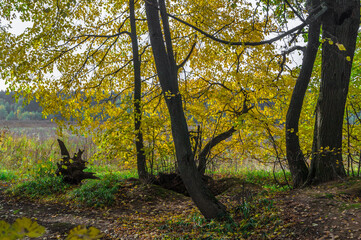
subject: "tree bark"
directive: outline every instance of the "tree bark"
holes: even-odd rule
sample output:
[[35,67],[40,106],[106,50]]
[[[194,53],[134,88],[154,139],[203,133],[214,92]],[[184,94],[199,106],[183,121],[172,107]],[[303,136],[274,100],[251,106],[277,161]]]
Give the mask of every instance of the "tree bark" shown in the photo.
[[143,137],[141,126],[142,111],[141,110],[141,63],[140,59],[136,26],[135,14],[134,5],[134,0],[129,0],[130,20],[130,24],[131,30],[130,34],[131,38],[133,58],[134,76],[134,118],[135,132],[136,138],[135,136],[135,141],[137,156],[137,168],[139,179],[144,180],[148,179],[148,174],[146,168],[146,160],[144,148]]
[[223,220],[229,216],[224,205],[219,202],[205,185],[200,174],[197,169],[194,159],[186,120],[183,109],[181,96],[179,92],[177,74],[177,67],[173,55],[169,27],[166,15],[164,0],[160,0],[160,8],[162,12],[163,22],[164,36],[167,48],[165,47],[160,22],[157,0],[147,0],[145,3],[147,19],[152,49],[158,75],[170,116],[171,122],[172,133],[175,146],[179,172],[189,194],[203,215],[208,219],[214,219]]
[[298,77],[293,91],[286,118],[286,145],[287,159],[293,182],[293,187],[297,188],[304,184],[308,175],[308,168],[305,162],[305,158],[300,146],[299,137],[299,120],[305,95],[311,76],[319,45],[320,21],[316,20],[309,25],[308,38],[308,42],[306,50],[305,50],[300,73]]
[[[327,0],[328,11],[321,17],[323,37],[326,41],[322,44],[322,63],[320,93],[317,101],[313,156],[309,175],[307,183],[319,183],[343,178],[346,174],[343,164],[342,157],[342,131],[346,99],[347,97],[351,70],[360,20],[360,0]],[[345,47],[346,51],[342,51],[336,44],[341,44]],[[332,40],[331,44],[329,40]]]

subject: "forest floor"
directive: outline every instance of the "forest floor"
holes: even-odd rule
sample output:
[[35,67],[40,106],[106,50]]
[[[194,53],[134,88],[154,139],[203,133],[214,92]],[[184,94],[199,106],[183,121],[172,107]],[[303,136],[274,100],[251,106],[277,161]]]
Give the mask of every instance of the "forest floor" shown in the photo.
[[[262,188],[253,184],[241,184],[231,178],[218,183],[218,188],[228,189],[217,197],[235,213],[234,217],[236,222],[243,223],[242,235],[235,232],[221,233],[214,230],[215,224],[205,222],[196,209],[190,198],[169,190],[165,190],[153,185],[143,185],[133,181],[118,191],[116,203],[110,207],[102,209],[79,207],[74,204],[61,200],[57,201],[20,199],[4,194],[7,185],[0,181],[0,219],[9,222],[14,222],[17,218],[26,217],[33,219],[46,228],[45,235],[38,239],[64,239],[69,230],[79,225],[92,226],[102,230],[105,239],[244,239],[361,239],[361,181],[356,179],[340,182],[334,182],[309,188],[264,194]],[[256,205],[252,208],[255,212],[251,214],[254,220],[250,220],[249,215],[243,210],[243,215],[233,211],[235,205],[244,203],[244,201],[257,201],[269,204]],[[241,217],[246,215],[248,219],[248,227],[244,227],[244,221]],[[264,221],[266,214],[269,221]]]

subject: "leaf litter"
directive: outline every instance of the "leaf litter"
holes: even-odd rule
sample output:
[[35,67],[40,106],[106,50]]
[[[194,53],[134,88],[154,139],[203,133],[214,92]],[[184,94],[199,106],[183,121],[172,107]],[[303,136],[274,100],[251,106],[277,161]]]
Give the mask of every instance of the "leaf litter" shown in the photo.
[[154,185],[146,185],[139,183],[126,183],[128,187],[119,189],[116,201],[112,206],[100,208],[79,206],[70,202],[19,199],[3,194],[4,186],[0,190],[0,219],[12,223],[23,217],[31,218],[47,229],[45,235],[38,239],[64,239],[70,230],[80,225],[100,229],[103,234],[102,239],[175,239],[179,238],[190,239],[361,239],[361,231],[360,227],[361,219],[361,181],[353,179],[343,182],[334,182],[320,185],[316,187],[271,193],[254,184],[243,184],[235,179],[229,180],[219,180],[219,191],[224,188],[222,193],[217,196],[228,208],[235,222],[234,226],[205,220],[198,211],[189,197],[162,188]]

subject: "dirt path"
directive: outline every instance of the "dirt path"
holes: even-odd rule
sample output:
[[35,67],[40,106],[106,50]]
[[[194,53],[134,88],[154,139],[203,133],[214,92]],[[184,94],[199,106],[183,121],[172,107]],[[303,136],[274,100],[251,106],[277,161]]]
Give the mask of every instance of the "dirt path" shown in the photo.
[[290,223],[290,226],[284,229],[283,233],[293,239],[361,239],[361,206],[359,196],[361,188],[360,183],[352,184],[345,182],[335,186],[331,183],[309,189],[304,189],[291,191],[290,194],[281,194],[276,197],[283,221]]
[[45,235],[41,239],[64,239],[66,233],[73,228],[79,225],[92,226],[103,230],[109,236],[103,239],[113,239],[109,237],[119,238],[115,235],[111,231],[117,218],[114,216],[109,216],[105,219],[102,215],[102,212],[98,211],[84,210],[71,208],[65,205],[55,204],[41,204],[28,201],[22,201],[11,199],[0,194],[0,219],[9,222],[14,222],[17,218],[26,217],[37,220],[38,223],[47,229]]
[[158,228],[167,221],[170,214],[176,214],[180,215],[185,212],[190,211],[194,206],[189,198],[177,195],[177,199],[171,198],[167,201],[163,199],[159,199],[147,202],[140,201],[129,202],[123,206],[114,206],[108,209],[79,208],[69,205],[58,203],[48,203],[34,202],[24,199],[13,199],[3,194],[4,188],[0,189],[0,219],[12,223],[18,218],[27,217],[37,221],[38,223],[46,228],[46,233],[40,239],[64,239],[69,231],[73,228],[79,225],[90,226],[100,229],[104,234],[104,239],[153,239],[153,236],[159,236],[165,231]]
[[[102,230],[105,234],[104,239],[161,239],[170,229],[164,228],[172,217],[179,216],[182,220],[194,210],[194,206],[188,197],[180,197],[161,199],[155,199],[151,201],[129,202],[125,205],[117,205],[108,209],[93,209],[79,208],[59,203],[39,203],[21,199],[12,199],[4,195],[0,190],[0,219],[12,222],[16,219],[24,216],[37,220],[40,225],[46,227],[46,234],[41,239],[64,239],[69,230],[79,225],[92,226]],[[268,237],[268,239],[361,239],[361,181],[354,182],[332,183],[314,188],[297,190],[275,194],[274,201],[284,225],[279,227],[277,237]],[[251,236],[249,239],[258,239]]]

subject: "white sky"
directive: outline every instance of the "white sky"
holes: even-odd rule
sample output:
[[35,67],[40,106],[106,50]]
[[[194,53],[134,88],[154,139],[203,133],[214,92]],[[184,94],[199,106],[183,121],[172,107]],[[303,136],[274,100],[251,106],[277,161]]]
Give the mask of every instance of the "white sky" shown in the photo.
[[0,78],[0,90],[5,90],[6,88],[5,84],[5,80],[1,80]]

